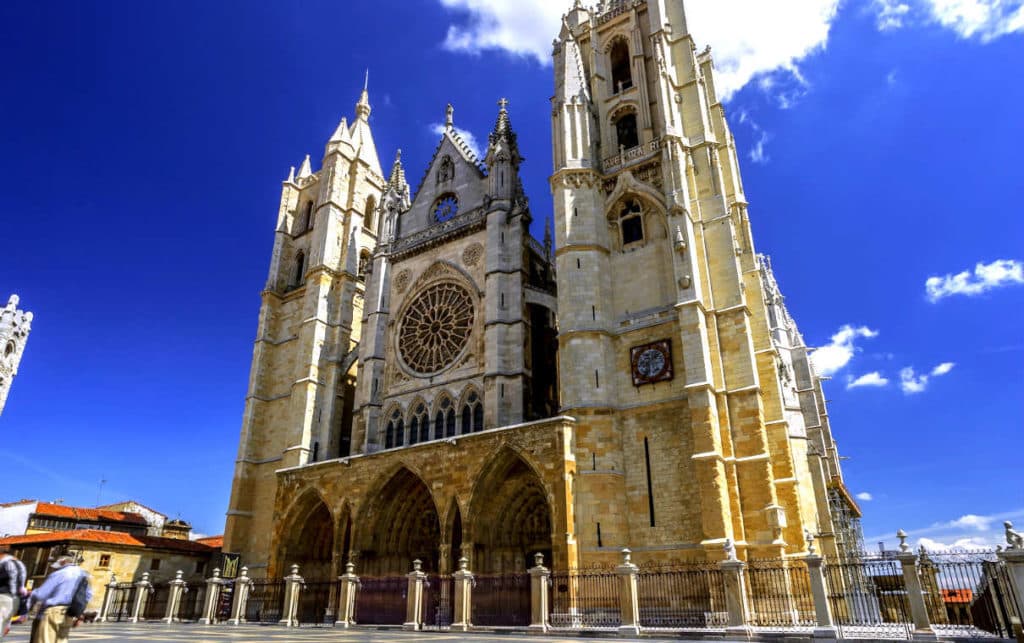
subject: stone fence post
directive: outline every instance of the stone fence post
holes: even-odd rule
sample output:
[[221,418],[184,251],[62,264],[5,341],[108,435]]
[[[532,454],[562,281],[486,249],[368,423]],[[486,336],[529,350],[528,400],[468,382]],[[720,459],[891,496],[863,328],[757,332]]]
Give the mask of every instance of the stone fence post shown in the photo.
[[901,563],[903,577],[915,630],[912,638],[919,639],[925,639],[936,638],[931,626],[929,616],[917,567],[918,558],[906,543],[907,534],[901,529],[897,533],[900,543],[900,552],[895,556]]
[[360,584],[358,576],[354,573],[355,567],[354,563],[348,562],[346,565],[346,572],[338,578],[340,583],[335,627],[347,628],[355,624],[354,617],[356,594]]
[[117,580],[115,575],[112,571],[110,580],[106,585],[106,590],[100,613],[96,621],[99,622],[105,622],[109,620],[112,605],[117,588]]
[[422,570],[422,561],[418,559],[413,561],[413,571],[407,574],[408,584],[407,598],[406,621],[403,625],[403,629],[413,631],[420,631],[423,620],[423,592],[426,575]]
[[638,595],[638,567],[631,562],[631,551],[627,548],[622,550],[623,558],[623,563],[615,568],[621,580],[620,593],[620,602],[621,622],[618,633],[623,636],[636,636],[640,634]]
[[726,633],[729,638],[750,638],[753,629],[748,625],[748,606],[744,572],[746,564],[737,558],[734,543],[728,538],[724,545],[727,558],[718,564],[723,573],[723,578],[728,618]]
[[240,574],[234,583],[234,593],[232,601],[231,615],[228,623],[231,625],[239,625],[245,622],[245,613],[251,581],[253,580],[248,577],[248,567],[241,567]]
[[187,585],[183,578],[183,571],[179,570],[173,580],[169,582],[169,591],[166,614],[162,621],[170,624],[179,620],[178,616],[182,595]]
[[141,579],[133,584],[136,590],[134,602],[132,610],[132,615],[127,621],[131,623],[137,623],[143,620],[142,613],[152,585],[149,581],[149,572],[144,572]]
[[[1009,521],[1004,522],[1007,545],[1006,549],[998,553],[999,558],[1005,563],[1017,604],[1017,614],[1024,619],[1024,537],[1013,529],[1013,524]],[[1011,624],[1019,641],[1023,640],[1021,632],[1024,626],[1020,619],[1014,619],[1010,618],[1017,621]]]
[[454,582],[454,617],[451,626],[451,631],[468,631],[472,626],[472,590],[474,586],[474,575],[468,570],[468,558],[463,557],[459,558],[459,569],[453,574]]
[[549,628],[549,608],[548,604],[549,596],[548,590],[551,582],[551,571],[543,565],[543,554],[537,552],[534,557],[535,566],[528,571],[531,577],[531,623],[529,630],[535,632],[547,632]]
[[221,570],[215,567],[212,572],[212,577],[206,580],[206,594],[204,598],[204,603],[202,616],[197,623],[207,625],[215,624],[216,620],[217,607],[219,603],[221,585],[223,581],[220,577]]
[[816,626],[813,633],[814,638],[838,639],[838,632],[834,622],[829,603],[823,569],[824,558],[817,554],[814,547],[814,536],[809,531],[805,531],[806,539],[808,546],[808,552],[804,558],[808,570],[810,586],[813,598],[816,618]]
[[293,564],[290,570],[290,574],[284,578],[286,584],[285,591],[284,606],[280,623],[287,627],[299,627],[298,614],[298,608],[301,589],[304,584],[304,579],[299,574],[299,565]]

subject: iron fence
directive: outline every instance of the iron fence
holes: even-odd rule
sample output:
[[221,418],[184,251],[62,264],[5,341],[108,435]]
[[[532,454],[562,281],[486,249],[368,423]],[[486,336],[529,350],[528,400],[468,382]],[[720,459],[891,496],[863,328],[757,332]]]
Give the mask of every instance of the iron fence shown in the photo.
[[166,616],[171,587],[166,583],[154,583],[149,592],[143,610],[143,618],[146,620],[161,620]]
[[113,586],[107,585],[107,592],[112,594],[107,615],[107,620],[118,622],[125,621],[131,618],[135,599],[136,591],[134,584],[130,583],[119,583]]
[[355,605],[355,622],[359,624],[388,625],[395,625],[404,623],[406,614],[406,601],[408,581],[403,575],[396,577],[371,577],[361,578],[358,584]]
[[333,626],[335,619],[335,608],[337,604],[340,587],[340,580],[328,580],[326,581],[306,581],[303,585],[299,594],[298,619],[300,626]]
[[507,626],[526,627],[530,625],[531,613],[531,577],[525,573],[518,574],[494,575],[479,575],[475,577],[471,598],[472,608],[472,621],[474,625],[485,626]]
[[751,560],[746,569],[750,623],[755,627],[779,631],[813,629],[816,624],[816,616],[807,563],[799,559],[774,559],[770,560]]
[[282,617],[285,587],[285,580],[258,579],[250,582],[248,597],[246,602],[245,617],[246,621],[256,623],[278,623]]
[[621,623],[620,595],[621,581],[613,569],[595,568],[552,573],[550,591],[551,592],[549,621],[552,628],[571,629],[604,629],[617,628]]
[[905,639],[910,637],[913,627],[909,618],[910,610],[902,573],[901,565],[895,560],[865,557],[827,561],[823,569],[830,608],[838,631],[843,638],[887,638]]
[[423,626],[432,629],[448,629],[452,622],[452,613],[454,586],[454,579],[448,575],[430,575],[426,580],[423,590]]
[[922,551],[918,569],[929,618],[936,633],[947,636],[979,638],[986,637],[1012,638],[1012,619],[1016,611],[1011,586],[1004,565],[992,551],[953,550],[932,553]]
[[178,612],[178,619],[181,621],[197,621],[202,617],[203,599],[205,592],[205,586],[200,584],[193,586],[185,586],[181,594]]
[[646,565],[640,567],[637,582],[640,626],[649,629],[719,629],[727,626],[727,613],[722,572],[715,563],[697,563],[682,565]]

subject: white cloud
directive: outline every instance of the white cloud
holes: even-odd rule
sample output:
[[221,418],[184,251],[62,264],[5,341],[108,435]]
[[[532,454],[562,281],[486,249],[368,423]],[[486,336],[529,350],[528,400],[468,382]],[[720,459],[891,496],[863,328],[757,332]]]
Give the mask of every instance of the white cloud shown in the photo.
[[874,500],[872,494],[868,492],[860,492],[854,497],[858,500],[866,502]]
[[1016,32],[1024,32],[1024,4],[1019,0],[924,0],[933,20],[944,26],[953,30],[962,38],[978,37],[984,43],[1004,35]]
[[[482,158],[483,154],[479,143],[473,134],[467,130],[454,126],[456,132],[469,147],[477,158]],[[443,134],[445,130],[445,125],[440,123],[435,123],[430,126],[430,131],[434,134],[439,136]]]
[[855,379],[852,375],[847,378],[847,384],[846,389],[850,389],[862,387],[886,387],[890,381],[884,377],[877,371],[862,375]]
[[832,336],[830,344],[820,347],[813,351],[810,358],[817,374],[823,376],[831,376],[846,366],[860,348],[855,346],[855,340],[863,338],[875,338],[879,333],[864,326],[854,328],[852,325],[844,325],[837,333]]
[[[1017,521],[1024,518],[1024,508],[1017,508],[1009,511],[988,515],[967,514],[951,520],[936,522],[924,527],[906,530],[912,541],[917,546],[924,545],[929,551],[939,551],[954,548],[968,548],[991,547],[1001,544],[1005,545],[1005,533],[1002,525],[1003,521]],[[886,540],[892,542],[895,528],[893,532],[866,539],[870,542]]]
[[950,372],[954,367],[956,363],[950,362],[945,362],[940,364],[933,369],[931,373],[932,376],[941,376],[946,374]]
[[910,6],[904,2],[897,0],[875,0],[874,7],[877,12],[877,25],[879,29],[883,31],[901,28],[910,10]]
[[973,273],[965,270],[955,275],[949,274],[942,277],[934,276],[928,278],[925,283],[927,296],[930,301],[934,303],[946,297],[957,295],[975,296],[996,288],[1016,284],[1024,284],[1024,263],[1013,260],[997,260],[988,264],[980,263],[975,266]]
[[[774,2],[759,0],[689,0],[686,4],[688,27],[700,45],[710,44],[715,54],[716,68],[716,87],[723,101],[758,75],[780,70],[789,75],[798,74],[798,64],[802,59],[825,46],[840,0],[781,0]],[[486,50],[502,50],[514,55],[533,58],[543,65],[550,64],[551,41],[558,34],[561,16],[571,5],[570,1],[530,0],[439,0],[444,7],[464,14],[463,24],[449,25],[444,43],[446,49],[476,54]]]
[[974,529],[980,531],[987,531],[993,521],[993,517],[982,516],[971,514],[967,514],[949,523],[949,527],[958,527]]
[[929,378],[928,374],[917,375],[912,367],[906,367],[899,372],[902,392],[907,395],[921,393],[926,390]]
[[767,132],[756,122],[750,117],[747,111],[741,110],[738,115],[738,122],[747,125],[751,130],[756,138],[753,146],[747,154],[752,162],[763,164],[767,163],[770,159],[766,150],[766,145],[772,136]]
[[987,539],[974,537],[959,538],[950,543],[946,543],[926,537],[922,537],[917,540],[918,547],[923,547],[930,552],[939,552],[953,550],[967,550],[987,548],[993,545]]

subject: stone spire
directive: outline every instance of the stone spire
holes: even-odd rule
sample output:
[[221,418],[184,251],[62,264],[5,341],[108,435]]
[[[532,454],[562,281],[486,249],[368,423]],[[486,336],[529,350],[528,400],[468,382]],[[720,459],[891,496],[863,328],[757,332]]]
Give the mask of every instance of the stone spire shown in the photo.
[[307,153],[300,167],[299,172],[297,176],[298,179],[303,179],[307,178],[312,175],[310,157]]
[[356,111],[357,119],[367,120],[372,112],[368,97],[368,70],[366,70],[363,89],[361,93],[360,98],[356,106]]
[[398,148],[396,155],[388,182],[388,187],[400,191],[402,191],[407,185],[404,169],[401,160],[402,151]]
[[329,141],[330,143],[345,141],[349,138],[347,118],[343,117]]
[[492,149],[502,146],[506,148],[512,160],[514,166],[518,166],[522,158],[518,148],[517,140],[517,136],[513,130],[511,125],[507,108],[509,101],[503,98],[497,102],[500,108],[496,122],[492,131],[489,135],[489,147]]
[[563,30],[564,41],[562,45],[562,55],[556,58],[556,77],[558,85],[556,95],[559,100],[570,102],[574,99],[586,103],[590,101],[589,85],[586,78],[582,56],[579,46],[572,34],[571,30],[566,26]]

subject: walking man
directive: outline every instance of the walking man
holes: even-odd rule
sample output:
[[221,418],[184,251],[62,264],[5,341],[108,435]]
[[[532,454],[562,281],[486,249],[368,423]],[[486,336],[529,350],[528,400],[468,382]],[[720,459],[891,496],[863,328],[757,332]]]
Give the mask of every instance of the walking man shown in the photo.
[[[54,570],[38,588],[34,589],[29,599],[29,609],[38,606],[38,612],[32,627],[31,643],[64,643],[68,640],[71,628],[77,624],[77,620],[66,613],[74,598],[80,582],[83,578],[87,578],[86,572],[77,565],[73,556],[61,556],[51,566]],[[86,593],[85,602],[91,599],[92,592],[86,579],[85,589]]]
[[24,565],[17,558],[10,554],[9,546],[0,544],[0,639],[4,638],[9,631],[12,617],[18,613],[20,599],[25,596],[26,571]]

